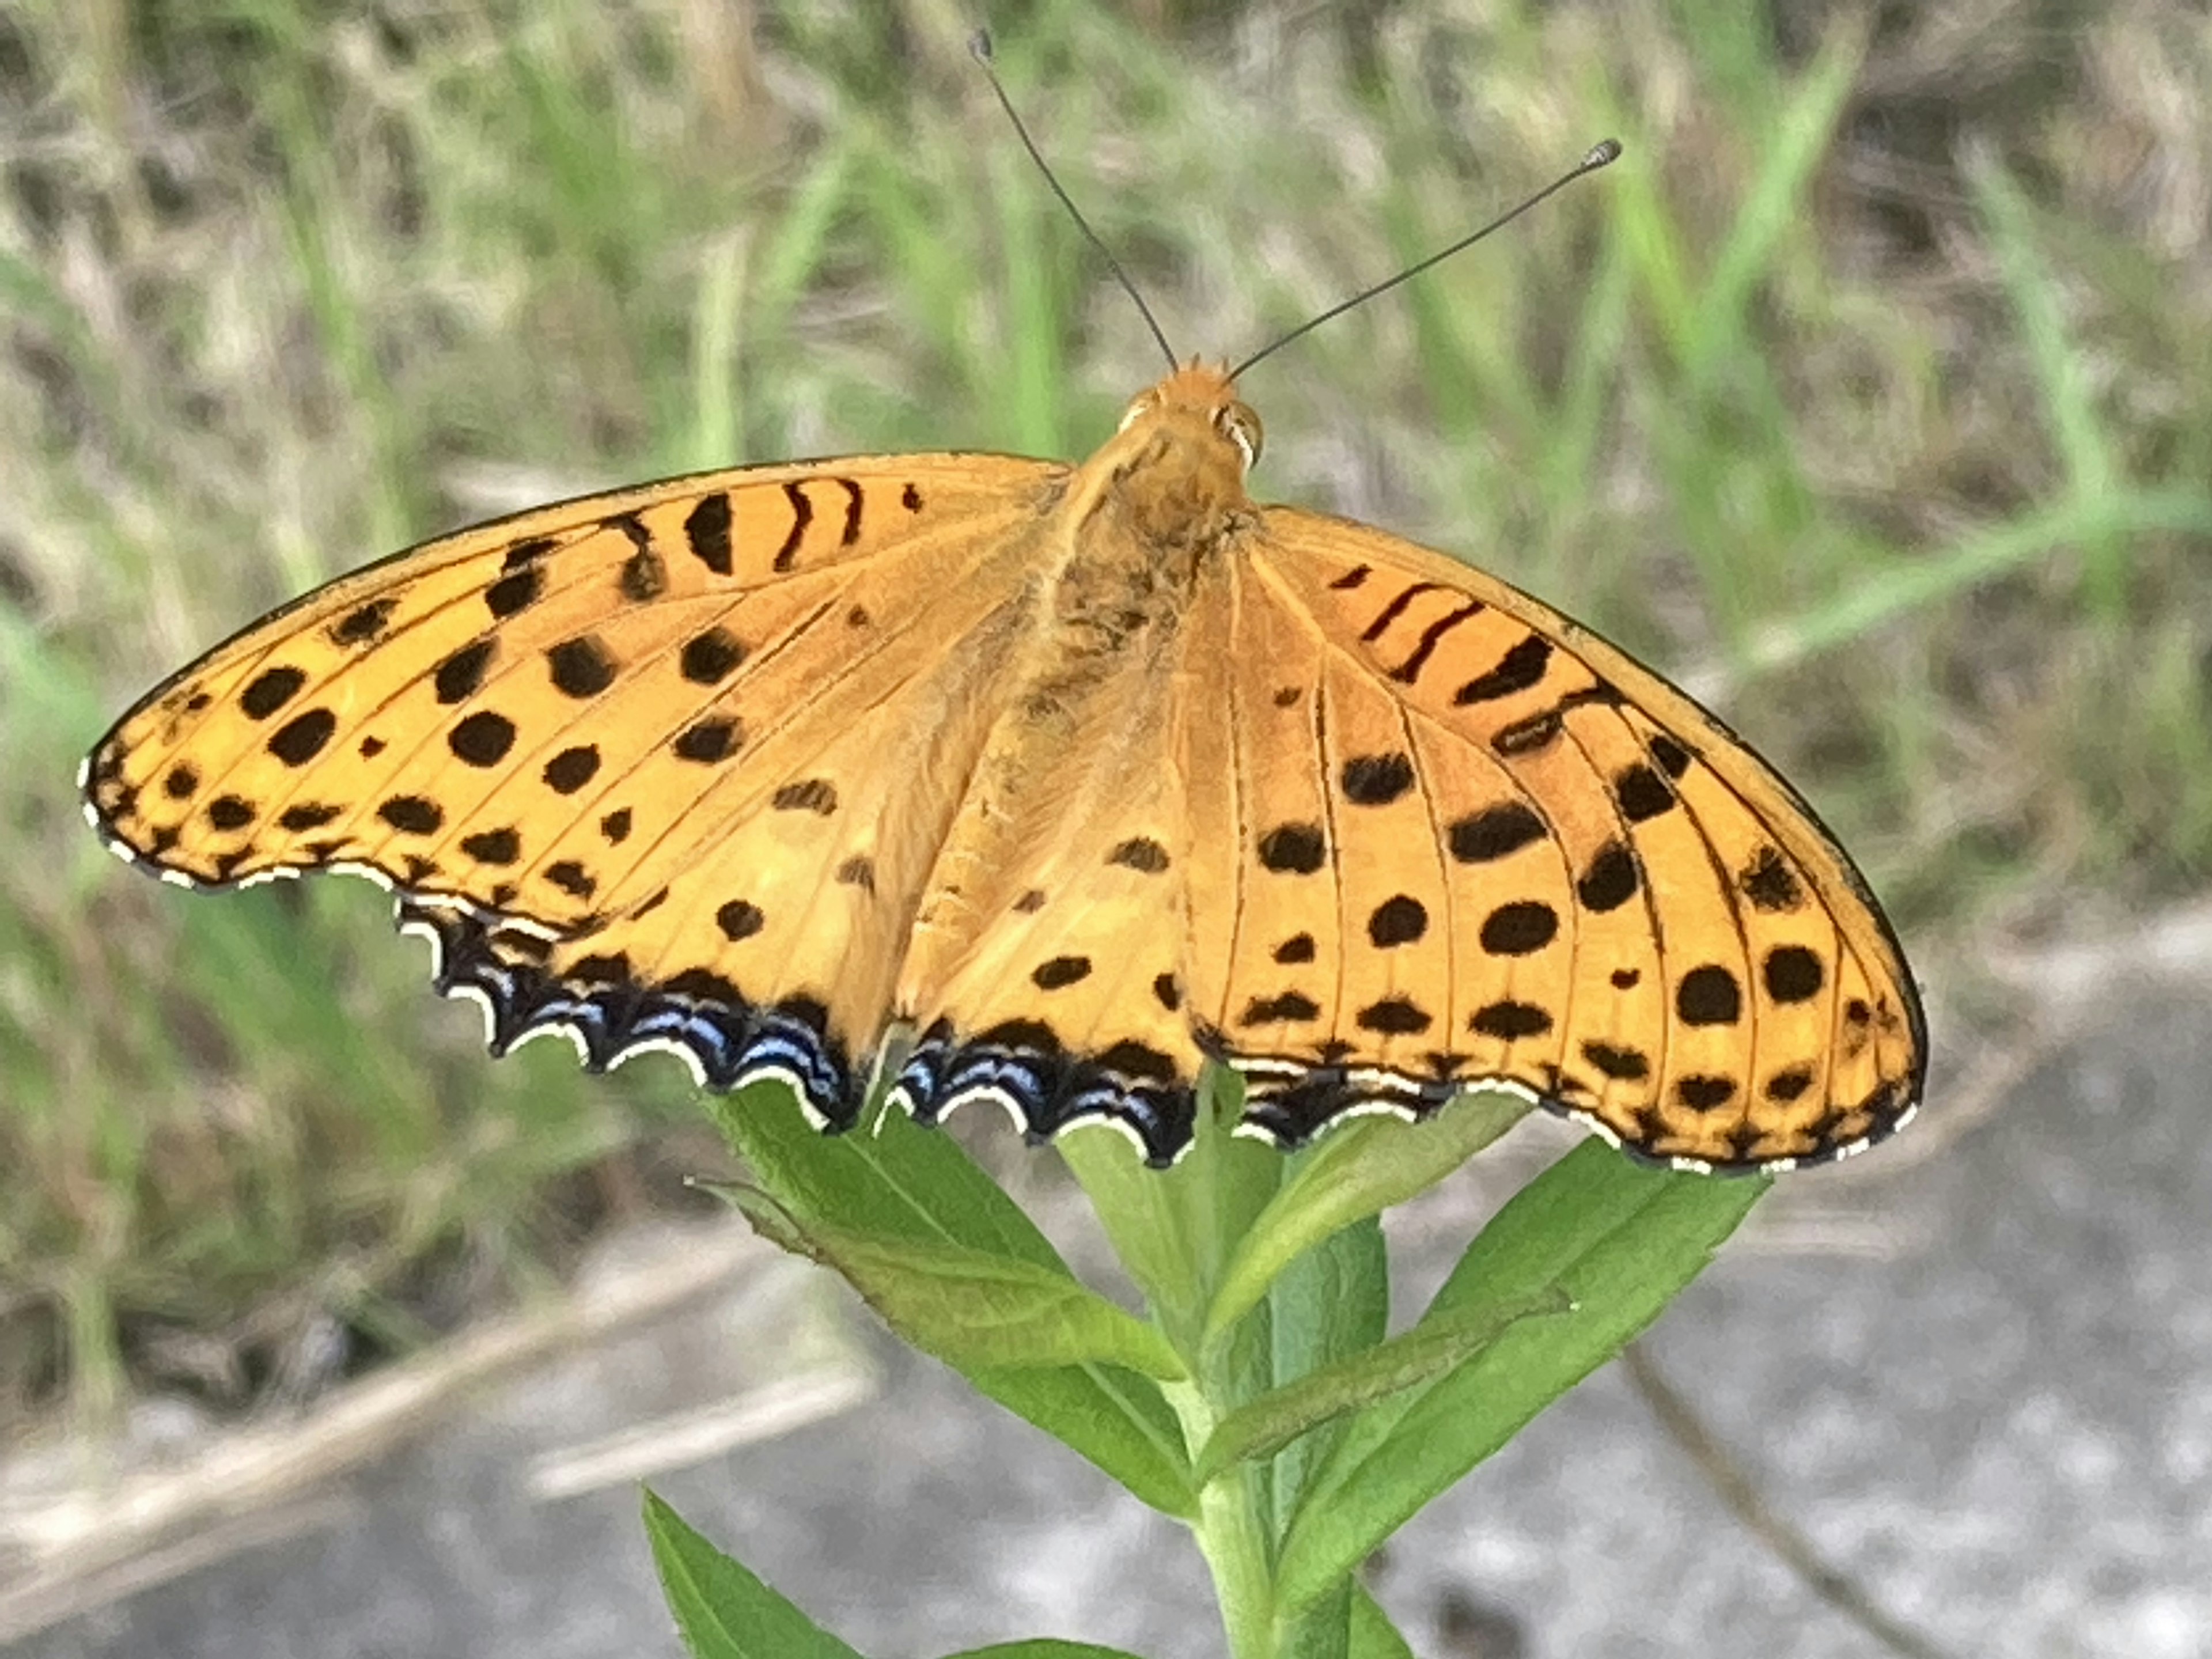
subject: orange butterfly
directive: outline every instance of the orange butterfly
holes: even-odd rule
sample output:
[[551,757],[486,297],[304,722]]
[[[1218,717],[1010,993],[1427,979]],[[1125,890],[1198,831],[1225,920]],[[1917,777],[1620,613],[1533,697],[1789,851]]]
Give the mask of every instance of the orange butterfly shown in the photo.
[[970,453],[878,456],[720,471],[569,501],[442,538],[338,580],[258,622],[152,693],[93,750],[82,776],[90,821],[121,856],[191,888],[344,869],[395,890],[400,926],[433,941],[438,989],[482,1003],[494,1052],[563,1030],[593,1070],[663,1049],[716,1090],[779,1078],[823,1128],[851,1126],[885,1053],[897,1102],[928,1122],[975,1098],[997,1099],[1037,1139],[1088,1121],[1118,1124],[1160,1165],[1188,1145],[1204,1062],[1243,1075],[1246,1128],[1291,1146],[1358,1111],[1422,1117],[1476,1084],[1516,1090],[1647,1158],[1691,1170],[1784,1169],[1856,1152],[1904,1123],[1921,1095],[1927,1045],[1918,1000],[1893,935],[1851,863],[1791,788],[1711,714],[1613,646],[1494,577],[1363,525],[1249,499],[1261,428],[1226,370],[1190,362],[1133,403],[1116,435],[1081,466]]

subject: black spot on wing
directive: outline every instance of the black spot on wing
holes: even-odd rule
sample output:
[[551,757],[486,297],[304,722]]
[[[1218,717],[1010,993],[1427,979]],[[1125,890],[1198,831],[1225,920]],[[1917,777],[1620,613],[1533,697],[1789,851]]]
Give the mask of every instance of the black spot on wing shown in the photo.
[[334,643],[342,647],[357,647],[372,643],[384,634],[398,603],[397,598],[387,596],[362,604],[329,628],[329,636]]
[[1482,1006],[1469,1018],[1469,1030],[1474,1034],[1504,1041],[1520,1040],[1545,1035],[1553,1028],[1553,1018],[1548,1011],[1534,1004],[1503,999]]
[[713,685],[725,678],[744,662],[746,653],[744,645],[728,629],[718,625],[710,628],[685,642],[679,657],[680,672],[686,680],[700,685]]
[[1803,890],[1797,878],[1778,848],[1771,845],[1762,846],[1736,878],[1739,887],[1757,910],[1769,914],[1784,913],[1796,909],[1804,901]]
[[1697,1111],[1708,1111],[1726,1104],[1736,1093],[1736,1086],[1732,1079],[1717,1075],[1692,1075],[1681,1078],[1675,1085],[1675,1097],[1682,1105]]
[[1486,917],[1478,936],[1483,950],[1492,956],[1516,957],[1531,954],[1549,945],[1559,932],[1559,916],[1553,908],[1540,901],[1512,901],[1497,907]]
[[[530,607],[543,595],[545,572],[542,565],[527,562],[493,583],[484,592],[484,601],[488,612],[495,620],[505,620]],[[514,554],[509,554],[509,563],[513,562]]]
[[1546,837],[1546,825],[1528,806],[1520,802],[1505,802],[1460,818],[1447,828],[1448,848],[1455,860],[1464,863],[1493,862]]
[[514,722],[495,711],[481,710],[465,717],[448,735],[448,746],[455,757],[471,767],[488,769],[499,763],[513,748],[517,734]]
[[695,763],[709,764],[723,761],[736,751],[742,743],[742,730],[735,717],[712,717],[700,720],[680,733],[672,744],[672,751],[678,757]]
[[497,636],[487,635],[454,651],[438,665],[431,678],[437,702],[448,706],[461,702],[480,689],[498,652]]
[[264,670],[245,688],[240,697],[240,708],[249,718],[258,720],[265,720],[295,695],[306,682],[306,673],[295,666],[280,665]]
[[1624,769],[1613,781],[1614,797],[1624,816],[1632,823],[1644,822],[1666,813],[1676,805],[1676,795],[1656,770],[1641,763]]
[[1400,995],[1384,998],[1359,1010],[1354,1019],[1359,1029],[1385,1036],[1413,1036],[1426,1031],[1433,1023],[1433,1017],[1407,997]]
[[599,695],[613,684],[618,672],[617,662],[602,641],[594,635],[583,635],[560,642],[545,653],[553,685],[568,698],[581,700]]
[[268,751],[286,765],[295,768],[306,764],[325,747],[337,729],[336,714],[329,708],[318,707],[293,718],[272,734],[267,744]]
[[683,525],[687,545],[695,558],[716,576],[728,577],[733,573],[733,552],[732,544],[732,508],[727,492],[714,491],[702,497],[687,515]]
[[1553,650],[1549,641],[1540,635],[1529,634],[1504,653],[1494,667],[1463,684],[1454,694],[1454,703],[1463,706],[1505,698],[1533,688],[1542,680]]
[[826,779],[812,778],[781,785],[775,793],[771,803],[773,809],[780,811],[803,811],[825,817],[833,815],[837,809],[838,797],[834,783]]
[[1379,949],[1393,948],[1419,942],[1427,933],[1429,919],[1425,908],[1413,897],[1402,894],[1395,896],[1377,907],[1370,916],[1368,928],[1370,941]]
[[1239,1023],[1246,1027],[1280,1023],[1309,1023],[1318,1018],[1321,1013],[1319,1004],[1303,994],[1291,989],[1268,998],[1253,998],[1240,1017]]
[[1355,757],[1344,763],[1340,779],[1344,794],[1351,803],[1366,807],[1390,805],[1408,793],[1415,784],[1414,770],[1409,756],[1399,752]]
[[1690,970],[1678,985],[1675,996],[1676,1012],[1686,1025],[1695,1027],[1737,1024],[1741,1013],[1741,988],[1735,975],[1727,968],[1716,964],[1703,964]]
[[733,899],[724,903],[717,909],[715,916],[716,926],[726,939],[735,943],[758,934],[765,926],[765,915],[757,905],[744,899]]
[[1649,1058],[1636,1048],[1595,1041],[1586,1041],[1581,1046],[1583,1058],[1607,1077],[1617,1081],[1633,1082],[1649,1078],[1650,1068]]
[[289,832],[302,833],[323,827],[343,816],[344,809],[334,804],[301,802],[287,807],[277,817],[279,827]]
[[596,745],[584,744],[566,748],[548,760],[543,773],[544,782],[557,794],[567,795],[574,794],[586,786],[600,769],[601,757]]
[[443,811],[434,802],[418,795],[400,795],[386,799],[378,808],[378,817],[392,828],[403,833],[418,836],[431,836],[442,828],[445,819]]
[[1260,840],[1258,852],[1260,864],[1269,871],[1285,873],[1310,874],[1321,870],[1327,860],[1327,845],[1322,827],[1316,823],[1296,823],[1279,825],[1266,832]]
[[520,854],[520,832],[511,827],[501,827],[472,834],[461,838],[458,843],[460,852],[480,864],[499,866],[511,866],[519,860]]
[[1617,840],[1601,848],[1576,883],[1577,898],[1583,907],[1595,913],[1607,913],[1620,907],[1634,896],[1640,884],[1640,872],[1633,853],[1626,843]]
[[1126,840],[1115,846],[1108,855],[1107,863],[1148,874],[1163,873],[1170,867],[1170,858],[1164,846],[1152,838],[1139,836]]
[[1821,960],[1813,951],[1801,945],[1790,944],[1776,946],[1766,954],[1762,965],[1762,979],[1768,994],[1776,1003],[1788,1005],[1808,1001],[1819,994],[1826,981]]

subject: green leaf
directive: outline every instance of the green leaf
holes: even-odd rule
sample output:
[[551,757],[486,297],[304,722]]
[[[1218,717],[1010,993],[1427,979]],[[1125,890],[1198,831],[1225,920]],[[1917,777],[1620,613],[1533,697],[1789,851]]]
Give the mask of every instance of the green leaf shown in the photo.
[[1394,1119],[1366,1118],[1334,1130],[1310,1152],[1299,1155],[1293,1172],[1237,1244],[1206,1316],[1206,1338],[1212,1340],[1257,1304],[1291,1260],[1344,1227],[1425,1190],[1516,1123],[1529,1108],[1527,1100],[1504,1091],[1473,1091],[1450,1103],[1427,1123],[1409,1126]]
[[1195,1475],[1201,1484],[1238,1462],[1272,1455],[1314,1429],[1420,1384],[1442,1377],[1488,1348],[1510,1328],[1529,1317],[1571,1311],[1566,1293],[1553,1284],[1513,1300],[1486,1300],[1431,1318],[1407,1332],[1273,1390],[1227,1415],[1209,1438],[1197,1460]]
[[908,1342],[966,1373],[976,1370],[1112,1363],[1158,1379],[1181,1380],[1188,1373],[1160,1332],[1087,1288],[1064,1267],[935,1241],[864,1233],[793,1216],[760,1192],[739,1187],[726,1189],[731,1200],[763,1235],[787,1249],[832,1267]]
[[760,1186],[794,1218],[867,1234],[953,1243],[1054,1267],[1062,1266],[1058,1254],[1019,1206],[948,1135],[915,1124],[897,1112],[884,1111],[843,1135],[817,1133],[799,1112],[793,1091],[780,1083],[764,1082],[709,1101],[726,1137],[750,1165]]
[[1144,1376],[1109,1365],[969,1371],[968,1379],[979,1390],[1060,1441],[1103,1470],[1145,1503],[1180,1520],[1195,1516],[1200,1502],[1179,1421],[1156,1382]]
[[1138,1656],[1095,1644],[1049,1638],[1035,1638],[966,1650],[957,1655],[947,1656],[947,1659],[1139,1659]]
[[1285,1161],[1273,1147],[1232,1132],[1243,1106],[1242,1081],[1225,1067],[1208,1066],[1201,1082],[1193,1145],[1174,1167],[1162,1171],[1146,1166],[1124,1135],[1105,1127],[1073,1132],[1058,1143],[1071,1170],[1082,1184],[1117,1255],[1170,1335],[1194,1348],[1209,1290],[1244,1231],[1271,1200],[1282,1177]]
[[1355,1585],[1350,1626],[1349,1659],[1415,1659],[1414,1651],[1364,1586]]
[[1515,1325],[1478,1356],[1436,1382],[1401,1390],[1346,1425],[1340,1444],[1310,1486],[1287,1532],[1279,1565],[1279,1606],[1291,1612],[1326,1593],[1417,1510],[1499,1447],[1540,1409],[1620,1349],[1707,1263],[1771,1182],[1761,1177],[1717,1178],[1644,1169],[1594,1139],[1570,1153],[1511,1200],[1475,1240],[1409,1338],[1438,1322],[1468,1320],[1562,1290],[1573,1300],[1573,1311]]
[[[950,1137],[890,1113],[842,1136],[823,1137],[805,1123],[788,1088],[764,1085],[717,1101],[721,1125],[793,1228],[807,1221],[917,1240],[948,1241],[1064,1272],[1060,1259],[1029,1218]],[[1179,1422],[1152,1380],[1110,1364],[1018,1368],[975,1367],[963,1372],[979,1390],[1070,1447],[1149,1504],[1181,1519],[1194,1513],[1199,1504]]]
[[[1295,1259],[1268,1291],[1266,1326],[1269,1342],[1267,1374],[1255,1394],[1260,1399],[1281,1384],[1292,1383],[1331,1364],[1371,1349],[1384,1338],[1389,1310],[1387,1251],[1379,1223],[1371,1216],[1336,1233]],[[1334,1443],[1330,1433],[1304,1435],[1268,1464],[1270,1539],[1278,1541],[1279,1525],[1295,1512],[1306,1483]]]
[[693,1659],[863,1659],[855,1650],[817,1626],[797,1607],[734,1560],[719,1552],[649,1490],[643,1499],[645,1526],[664,1591],[683,1639]]
[[1346,1579],[1292,1618],[1279,1621],[1275,1653],[1282,1659],[1349,1659],[1352,1583]]

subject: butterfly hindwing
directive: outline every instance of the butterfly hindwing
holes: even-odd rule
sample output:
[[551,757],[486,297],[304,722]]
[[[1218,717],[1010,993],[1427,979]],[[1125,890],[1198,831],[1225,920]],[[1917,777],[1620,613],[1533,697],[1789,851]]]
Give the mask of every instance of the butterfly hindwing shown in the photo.
[[1120,1126],[1155,1164],[1169,1162],[1190,1139],[1195,1084],[1205,1060],[1183,1000],[1188,829],[1182,776],[1172,762],[1177,638],[1166,619],[1139,631],[1096,665],[1037,682],[1004,711],[973,781],[961,820],[939,856],[939,878],[916,925],[895,1011],[921,1035],[897,1083],[902,1104],[931,1121],[969,1099],[994,1099],[1035,1139],[1090,1120]]
[[1236,711],[1225,738],[1241,832],[1237,865],[1216,880],[1243,896],[1212,918],[1233,942],[1199,991],[1251,1082],[1255,1123],[1293,1140],[1367,1100],[1419,1113],[1479,1078],[1516,1085],[1653,1158],[1721,1168],[1821,1159],[1880,1139],[1917,1100],[1925,1048],[1918,1007],[1893,942],[1850,864],[1796,794],[1712,718],[1632,659],[1526,596],[1455,562],[1365,527],[1278,507],[1238,570]]

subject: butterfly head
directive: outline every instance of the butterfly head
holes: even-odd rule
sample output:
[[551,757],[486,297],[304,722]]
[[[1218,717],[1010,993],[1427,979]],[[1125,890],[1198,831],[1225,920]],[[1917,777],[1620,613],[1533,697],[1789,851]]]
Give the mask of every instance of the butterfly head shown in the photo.
[[1263,444],[1263,429],[1258,414],[1236,395],[1235,382],[1224,366],[1209,366],[1194,358],[1134,398],[1122,417],[1119,430],[1125,434],[1139,428],[1164,430],[1206,449],[1224,447],[1237,458],[1239,477],[1257,464]]
[[1117,433],[1085,468],[1087,490],[1143,544],[1196,556],[1249,521],[1254,510],[1244,477],[1261,452],[1260,419],[1237,396],[1226,369],[1194,361],[1173,372],[1132,402]]

